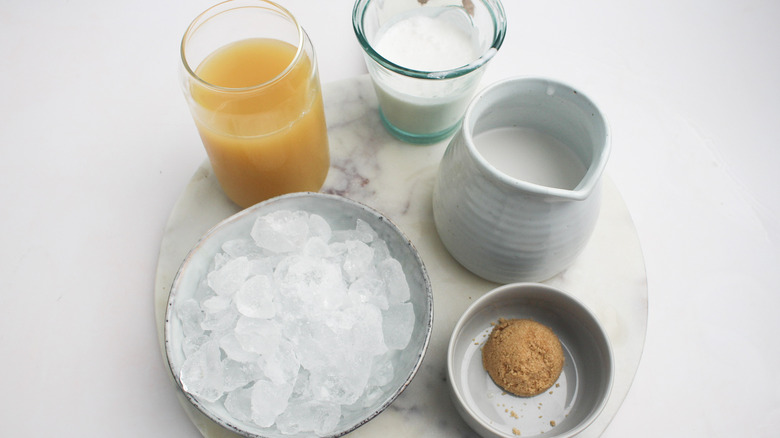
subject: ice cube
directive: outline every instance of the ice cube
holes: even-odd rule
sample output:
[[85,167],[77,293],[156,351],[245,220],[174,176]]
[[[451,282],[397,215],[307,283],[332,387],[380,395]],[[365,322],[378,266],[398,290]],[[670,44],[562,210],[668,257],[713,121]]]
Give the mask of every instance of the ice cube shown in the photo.
[[261,354],[271,354],[277,349],[281,339],[281,331],[279,325],[274,320],[256,319],[242,316],[238,319],[235,329],[235,336],[239,343],[246,351]]
[[200,336],[203,332],[201,324],[205,317],[204,313],[196,300],[192,299],[187,299],[179,303],[176,309],[176,313],[182,325],[182,328],[185,338]]
[[355,326],[358,316],[353,313],[343,311],[343,309],[336,309],[325,313],[321,319],[327,327],[331,329],[341,341],[345,340],[342,337]]
[[348,282],[352,282],[368,271],[372,264],[374,250],[365,243],[358,240],[349,240],[345,242],[347,248],[347,252],[343,267]]
[[385,284],[376,273],[372,272],[362,276],[353,282],[349,287],[348,292],[351,302],[355,304],[360,303],[370,303],[382,309],[386,309],[389,305],[387,295],[387,289]]
[[271,276],[274,270],[283,256],[275,255],[268,255],[254,259],[250,259],[249,277],[256,275],[264,275]]
[[415,324],[415,317],[413,305],[411,303],[395,304],[383,312],[383,321],[382,323],[385,343],[389,349],[404,349],[409,343]]
[[377,232],[366,222],[359,218],[356,221],[355,231],[363,238],[361,240],[365,243],[369,243],[373,241],[378,238]]
[[345,242],[351,240],[356,240],[367,244],[371,242],[376,238],[377,234],[366,222],[358,218],[354,227],[341,230],[333,230],[331,240],[334,242]]
[[204,319],[201,323],[202,330],[217,332],[223,332],[227,330],[232,329],[236,321],[238,315],[234,308],[230,307],[226,309],[212,313],[206,313]]
[[341,352],[336,350],[340,347],[339,335],[323,321],[306,320],[301,321],[296,352],[301,365],[308,370],[313,370],[323,368],[329,365],[334,360],[340,361],[343,357],[340,357]]
[[229,261],[234,258],[223,252],[220,252],[215,255],[210,265],[209,271],[213,271],[217,270],[221,268]]
[[193,293],[192,299],[196,301],[199,305],[206,299],[215,295],[214,291],[211,288],[208,284],[207,278],[204,277],[198,284]]
[[375,306],[368,304],[364,304],[347,309],[346,313],[354,315],[355,323],[351,330],[348,338],[351,349],[357,352],[364,352],[371,356],[385,353],[387,350],[384,339],[383,332],[383,320],[381,311]]
[[331,242],[329,243],[329,247],[330,251],[333,256],[337,256],[346,254],[347,250],[346,244],[342,241],[337,241],[339,242]]
[[317,258],[326,258],[331,257],[332,253],[331,254],[330,248],[327,242],[320,237],[310,237],[306,242],[303,248],[302,253],[307,256]]
[[247,423],[251,421],[251,396],[252,392],[251,388],[241,388],[243,389],[238,389],[231,392],[226,396],[224,404],[228,413],[238,420]]
[[276,383],[266,380],[259,380],[252,385],[251,402],[251,415],[253,422],[262,427],[269,427],[273,425],[278,415],[285,411],[287,407],[289,398],[292,392],[293,386],[291,383]]
[[236,307],[239,313],[248,317],[265,319],[272,318],[275,313],[273,284],[270,277],[263,275],[257,275],[250,278],[239,288],[234,297]]
[[220,295],[231,296],[235,293],[248,277],[250,266],[249,260],[245,257],[238,257],[227,262],[220,268],[207,274],[207,279],[209,286],[213,289],[216,294]]
[[303,368],[300,368],[293,388],[293,392],[291,396],[291,400],[311,400],[311,389],[309,385],[309,371]]
[[394,376],[394,367],[392,362],[387,355],[380,355],[382,356],[377,356],[373,359],[371,374],[368,383],[370,385],[380,387],[385,385],[391,382]]
[[385,282],[388,290],[388,300],[391,305],[404,302],[410,300],[410,289],[403,269],[399,261],[394,258],[389,258],[379,263],[377,268],[380,273],[381,277]]
[[379,401],[382,396],[386,394],[384,390],[380,387],[371,385],[366,388],[366,389],[361,397],[351,408],[359,410],[370,407],[375,403]]
[[335,263],[325,259],[296,255],[284,260],[277,269],[274,276],[275,280],[280,287],[280,294],[299,301],[316,313],[321,309],[338,308],[346,297],[347,289],[342,276],[341,268]]
[[279,344],[275,352],[263,356],[260,362],[260,365],[265,376],[274,383],[296,382],[300,368],[300,362],[296,354],[294,345],[289,341],[282,339]]
[[236,337],[235,333],[231,331],[223,335],[219,340],[220,347],[227,357],[235,361],[247,363],[248,362],[256,362],[260,356],[258,353],[246,351]]
[[258,218],[255,222],[250,234],[258,246],[274,253],[285,253],[294,251],[303,245],[309,233],[309,220],[308,213],[303,211],[296,211],[280,210]]
[[374,250],[374,256],[373,263],[377,264],[390,257],[391,257],[389,249],[386,242],[381,239],[375,239],[370,245]]
[[231,303],[231,299],[223,295],[217,295],[209,298],[203,301],[202,306],[203,310],[208,314],[213,314],[217,313],[222,312],[228,309]]
[[317,237],[321,238],[325,242],[329,242],[332,235],[332,231],[331,227],[327,221],[321,216],[317,214],[312,213],[309,217],[308,223],[309,229],[309,237]]
[[337,426],[341,417],[341,409],[340,405],[315,401],[301,401],[290,403],[287,410],[277,417],[277,426],[281,433],[289,435],[304,432],[313,432],[319,436],[327,435],[334,430]]
[[262,255],[262,250],[251,239],[245,238],[240,238],[227,241],[221,246],[222,250],[227,255],[234,258],[245,256],[249,258],[253,258]]
[[366,388],[371,366],[371,356],[366,354],[353,351],[341,351],[339,363],[319,369],[310,369],[310,386],[314,400],[330,403],[346,405],[354,403],[362,394]]
[[210,338],[204,334],[197,336],[185,336],[182,341],[182,350],[185,356],[185,358],[190,356],[201,348],[201,346],[210,340]]
[[221,354],[216,341],[209,341],[203,345],[198,350],[185,360],[180,371],[179,376],[184,390],[201,399],[209,402],[213,402],[219,399],[223,394],[223,376],[220,356]]
[[232,391],[245,386],[256,379],[261,372],[255,363],[245,363],[236,361],[229,359],[222,360],[223,384],[223,392],[228,393]]

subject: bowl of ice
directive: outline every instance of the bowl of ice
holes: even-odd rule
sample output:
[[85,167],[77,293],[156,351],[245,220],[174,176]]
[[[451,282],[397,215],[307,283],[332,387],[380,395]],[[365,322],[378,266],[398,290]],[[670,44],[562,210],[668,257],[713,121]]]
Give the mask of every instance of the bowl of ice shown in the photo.
[[427,350],[432,328],[433,302],[430,281],[420,256],[402,231],[377,211],[343,197],[316,193],[297,193],[266,200],[221,222],[202,237],[185,258],[172,284],[165,321],[165,344],[167,360],[177,386],[198,410],[226,429],[248,437],[342,436],[366,423],[388,407],[412,381]]

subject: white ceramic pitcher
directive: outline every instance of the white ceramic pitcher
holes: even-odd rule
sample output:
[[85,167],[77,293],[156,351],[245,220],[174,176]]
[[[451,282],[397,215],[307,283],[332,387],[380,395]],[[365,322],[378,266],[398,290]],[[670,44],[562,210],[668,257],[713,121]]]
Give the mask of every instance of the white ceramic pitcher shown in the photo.
[[[434,221],[440,238],[452,256],[467,269],[488,280],[499,283],[546,280],[567,268],[584,248],[595,226],[600,210],[600,180],[610,153],[610,139],[605,119],[593,102],[578,90],[556,81],[540,78],[510,78],[494,84],[477,94],[468,107],[461,127],[450,142],[440,164],[433,194]],[[502,163],[488,161],[473,140],[488,131],[500,128],[521,128],[534,130],[565,144],[583,165],[583,176],[572,188],[548,186],[511,176],[498,169]]]

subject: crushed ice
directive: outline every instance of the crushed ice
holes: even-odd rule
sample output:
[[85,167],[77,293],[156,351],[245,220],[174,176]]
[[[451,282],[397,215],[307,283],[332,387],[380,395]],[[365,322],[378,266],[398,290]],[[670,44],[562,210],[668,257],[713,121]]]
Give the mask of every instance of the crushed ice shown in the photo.
[[256,220],[248,237],[225,242],[194,298],[179,303],[177,311],[184,332],[183,349],[186,359],[180,372],[180,379],[186,391],[205,401],[223,404],[226,410],[237,419],[264,428],[274,428],[283,434],[312,433],[322,435],[335,430],[343,413],[371,405],[382,393],[382,387],[392,381],[395,372],[389,356],[409,345],[415,318],[408,283],[400,263],[390,255],[387,245],[366,221],[358,219],[352,229],[334,230],[323,217],[303,211],[282,210],[268,214]]

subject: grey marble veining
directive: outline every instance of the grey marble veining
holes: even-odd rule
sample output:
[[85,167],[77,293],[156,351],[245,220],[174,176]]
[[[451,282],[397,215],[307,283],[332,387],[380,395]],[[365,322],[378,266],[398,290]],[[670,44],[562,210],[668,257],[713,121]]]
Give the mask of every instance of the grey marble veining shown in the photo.
[[[376,98],[367,75],[325,86],[324,95],[332,155],[330,172],[322,191],[341,195],[366,204],[383,213],[403,231],[419,251],[431,278],[434,296],[434,320],[430,346],[418,373],[409,386],[387,410],[351,434],[356,437],[466,437],[476,435],[458,416],[449,397],[446,376],[446,352],[451,332],[461,314],[478,297],[497,286],[466,271],[450,256],[438,238],[433,222],[431,203],[434,176],[440,159],[446,147],[446,141],[426,146],[410,145],[395,140],[383,129],[378,116]],[[630,387],[641,357],[647,324],[647,285],[641,248],[629,213],[612,181],[606,175],[603,185],[603,201],[598,224],[588,245],[573,266],[546,282],[576,296],[589,306],[607,329],[614,351],[616,372],[612,394],[602,414],[581,436],[596,437],[602,433],[618,410]],[[207,162],[197,171],[172,212],[161,247],[155,290],[155,304],[160,338],[169,288],[179,264],[198,237],[222,219],[238,211],[222,194]],[[205,437],[234,437],[204,417],[181,397],[183,407]]]

